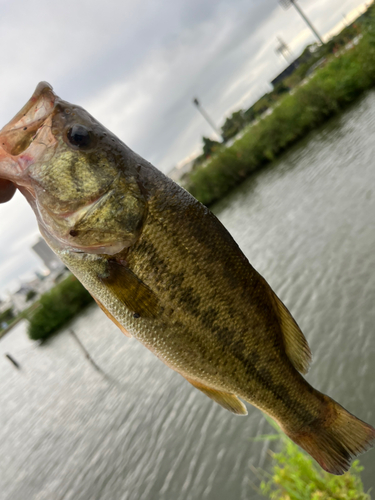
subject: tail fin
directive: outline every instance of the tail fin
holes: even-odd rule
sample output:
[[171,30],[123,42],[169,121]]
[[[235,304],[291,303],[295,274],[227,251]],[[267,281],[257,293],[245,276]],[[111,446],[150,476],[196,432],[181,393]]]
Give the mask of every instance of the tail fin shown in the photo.
[[323,469],[332,474],[341,475],[349,469],[351,460],[356,456],[372,447],[375,436],[375,429],[371,426],[360,420],[351,414],[329,397],[325,396],[327,400],[326,418],[320,419],[306,430],[295,433],[287,431],[286,434],[297,444],[311,455],[319,464]]

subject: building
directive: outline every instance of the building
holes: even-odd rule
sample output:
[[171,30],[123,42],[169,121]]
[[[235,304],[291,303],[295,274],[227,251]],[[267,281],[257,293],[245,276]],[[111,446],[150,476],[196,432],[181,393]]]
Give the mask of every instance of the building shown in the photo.
[[20,288],[13,294],[12,299],[14,314],[18,314],[25,310],[27,307],[33,303],[34,299],[38,298],[37,294],[29,284],[22,284]]
[[44,294],[54,287],[59,280],[64,278],[69,272],[62,263],[61,263],[59,268],[56,269],[47,276],[44,276],[40,273],[36,272],[35,277],[31,280],[23,282],[17,291],[11,296],[12,306],[16,315],[30,306]]
[[300,62],[299,58],[297,58],[275,78],[270,82],[271,84],[274,88],[286,78],[292,74],[299,66]]
[[38,242],[32,246],[33,251],[35,252],[44,263],[45,265],[51,272],[63,269],[64,265],[61,260],[60,260],[41,237]]
[[168,174],[169,177],[176,182],[180,182],[183,176],[188,173],[192,170],[194,164],[195,158],[193,159],[188,161],[184,163],[183,162],[179,164],[179,165],[173,168]]

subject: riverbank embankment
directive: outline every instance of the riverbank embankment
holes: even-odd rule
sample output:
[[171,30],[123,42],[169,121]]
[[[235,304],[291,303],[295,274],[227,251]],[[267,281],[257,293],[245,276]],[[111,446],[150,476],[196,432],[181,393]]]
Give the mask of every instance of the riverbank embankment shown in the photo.
[[219,152],[207,163],[191,172],[184,184],[185,188],[202,203],[209,205],[218,200],[254,172],[273,161],[299,140],[345,109],[367,90],[375,87],[375,17],[372,17],[368,27],[359,43],[350,50],[338,56],[333,56],[324,67],[317,70],[308,82],[283,98],[270,114],[248,129],[242,136],[229,147]]

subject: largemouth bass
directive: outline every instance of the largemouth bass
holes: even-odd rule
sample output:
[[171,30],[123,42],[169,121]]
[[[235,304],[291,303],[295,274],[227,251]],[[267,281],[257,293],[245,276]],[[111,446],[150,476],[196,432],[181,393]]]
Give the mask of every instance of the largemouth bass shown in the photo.
[[131,150],[83,109],[59,99],[48,84],[41,82],[22,110],[0,132],[0,176],[4,181],[11,181],[24,195],[35,212],[41,232],[49,245],[89,291],[102,309],[127,336],[133,336],[195,387],[224,408],[238,415],[248,414],[242,399],[262,410],[276,420],[287,435],[310,454],[328,473],[341,474],[347,470],[353,457],[369,448],[375,437],[375,429],[353,416],[332,399],[316,390],[303,377],[309,366],[311,355],[307,341],[292,316],[267,283],[250,264],[228,232],[210,211],[184,190]]

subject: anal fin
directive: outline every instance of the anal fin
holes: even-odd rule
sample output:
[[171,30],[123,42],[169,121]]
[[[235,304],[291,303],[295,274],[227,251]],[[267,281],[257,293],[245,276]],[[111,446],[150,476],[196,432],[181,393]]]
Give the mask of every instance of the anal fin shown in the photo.
[[227,410],[235,414],[240,415],[247,415],[247,410],[245,406],[242,402],[236,395],[211,388],[201,383],[186,377],[185,377],[188,382],[207,396]]

